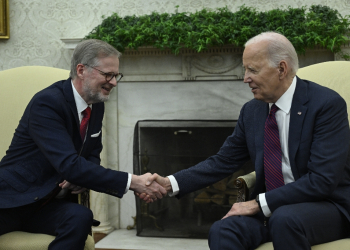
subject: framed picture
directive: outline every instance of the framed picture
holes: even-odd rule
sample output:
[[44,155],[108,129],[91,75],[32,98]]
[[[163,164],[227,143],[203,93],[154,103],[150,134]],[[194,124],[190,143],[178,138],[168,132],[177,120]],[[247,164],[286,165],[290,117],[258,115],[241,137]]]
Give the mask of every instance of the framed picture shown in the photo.
[[9,0],[0,0],[0,39],[9,39]]

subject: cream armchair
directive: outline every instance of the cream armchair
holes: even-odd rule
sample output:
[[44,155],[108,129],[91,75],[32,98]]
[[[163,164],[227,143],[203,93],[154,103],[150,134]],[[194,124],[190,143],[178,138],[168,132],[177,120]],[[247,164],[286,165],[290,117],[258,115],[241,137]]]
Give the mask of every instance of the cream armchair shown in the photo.
[[[329,62],[326,62],[313,65],[302,68],[297,72],[298,77],[302,79],[306,79],[315,82],[332,89],[339,93],[346,101],[349,109],[350,99],[350,62],[338,61],[333,61]],[[255,172],[237,178],[235,181],[236,188],[239,189],[238,193],[239,193],[237,201],[244,201],[249,198],[249,189],[254,188],[255,182]],[[341,250],[346,250],[350,249],[350,238],[340,240],[328,243],[312,246],[312,250],[328,250],[332,249]],[[260,245],[256,250],[274,250],[271,242]]]
[[[2,108],[0,110],[0,115],[2,118],[0,122],[0,136],[1,140],[0,145],[0,158],[2,158],[9,146],[15,130],[27,104],[35,93],[44,88],[59,80],[67,79],[69,76],[69,71],[67,70],[53,68],[40,66],[26,66],[3,71],[0,71],[0,100]],[[23,232],[12,232],[7,234],[0,236],[0,249],[5,250],[47,250],[49,245],[53,240],[55,236],[40,234],[35,234]],[[95,249],[93,238],[89,234],[84,250],[91,250]]]

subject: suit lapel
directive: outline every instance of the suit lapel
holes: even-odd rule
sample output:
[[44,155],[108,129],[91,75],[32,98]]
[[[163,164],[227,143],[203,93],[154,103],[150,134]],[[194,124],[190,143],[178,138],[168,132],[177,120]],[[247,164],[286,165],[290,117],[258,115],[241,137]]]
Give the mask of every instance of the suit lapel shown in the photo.
[[71,81],[71,78],[70,78],[66,80],[63,85],[63,93],[69,105],[74,117],[78,130],[79,131],[80,124],[78,115],[77,110],[77,108],[74,97],[73,92]]
[[254,115],[255,133],[256,158],[255,168],[257,177],[257,179],[259,179],[263,178],[262,180],[264,180],[264,166],[263,160],[264,154],[264,132],[265,122],[269,111],[269,107],[268,103],[261,102],[259,106],[255,111]]
[[306,83],[297,77],[296,87],[292,102],[290,114],[289,135],[288,139],[289,155],[290,162],[293,175],[296,181],[300,177],[298,171],[297,167],[295,163],[295,159],[296,153],[299,147],[303,125],[304,119],[306,115],[308,107],[304,105],[308,102],[308,96],[307,91],[308,91]]

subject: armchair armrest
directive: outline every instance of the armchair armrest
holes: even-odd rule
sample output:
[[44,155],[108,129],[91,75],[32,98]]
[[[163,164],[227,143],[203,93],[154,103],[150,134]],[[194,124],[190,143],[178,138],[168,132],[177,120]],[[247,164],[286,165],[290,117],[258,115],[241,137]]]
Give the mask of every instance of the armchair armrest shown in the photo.
[[243,202],[249,199],[250,192],[249,190],[253,189],[255,185],[256,178],[256,174],[255,171],[248,174],[241,176],[237,177],[237,178],[234,182],[235,186],[238,190],[238,194],[236,202]]

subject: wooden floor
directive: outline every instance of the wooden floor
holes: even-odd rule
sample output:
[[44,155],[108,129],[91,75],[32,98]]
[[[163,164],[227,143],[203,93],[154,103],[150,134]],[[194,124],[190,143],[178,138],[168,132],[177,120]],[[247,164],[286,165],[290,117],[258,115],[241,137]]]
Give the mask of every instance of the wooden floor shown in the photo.
[[101,240],[108,235],[101,233],[94,233],[93,236],[95,243],[95,244]]

